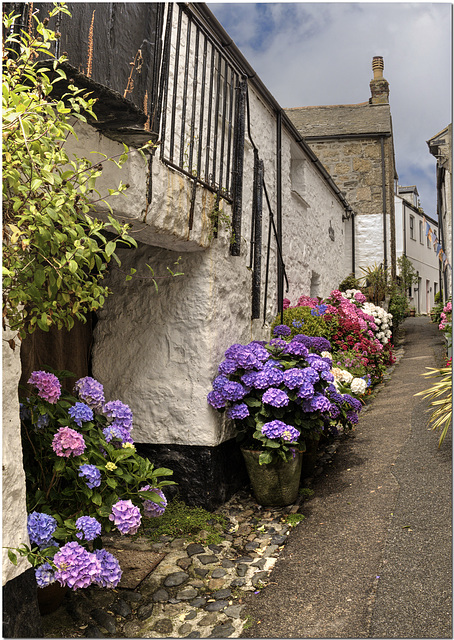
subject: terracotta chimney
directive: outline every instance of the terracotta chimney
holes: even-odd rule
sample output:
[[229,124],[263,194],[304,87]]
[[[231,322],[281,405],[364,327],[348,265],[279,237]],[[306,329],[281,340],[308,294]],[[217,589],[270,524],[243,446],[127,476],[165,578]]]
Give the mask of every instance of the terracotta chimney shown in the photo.
[[375,56],[372,61],[372,67],[374,76],[370,83],[371,95],[370,104],[389,104],[389,84],[383,76],[384,64],[382,56]]

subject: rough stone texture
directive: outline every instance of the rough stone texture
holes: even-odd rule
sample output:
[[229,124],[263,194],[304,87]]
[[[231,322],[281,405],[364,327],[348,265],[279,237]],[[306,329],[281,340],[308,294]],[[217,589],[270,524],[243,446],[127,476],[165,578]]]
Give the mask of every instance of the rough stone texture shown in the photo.
[[[8,341],[13,339],[15,334],[8,329],[4,329],[2,336],[3,340],[2,345],[2,394],[2,505],[3,509],[2,532],[2,547],[16,547],[22,543],[29,544],[26,522],[27,522],[25,497],[25,476],[22,464],[22,449],[19,414],[18,385],[21,371],[20,362],[20,349],[18,340],[14,350],[10,348]],[[18,557],[17,567],[8,560],[7,549],[2,549],[2,586],[6,583],[27,570],[30,566],[26,559]]]

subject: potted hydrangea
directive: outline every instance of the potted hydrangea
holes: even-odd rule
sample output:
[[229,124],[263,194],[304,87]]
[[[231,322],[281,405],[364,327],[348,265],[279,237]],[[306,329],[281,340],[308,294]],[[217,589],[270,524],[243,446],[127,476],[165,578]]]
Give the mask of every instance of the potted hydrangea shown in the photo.
[[71,589],[85,588],[92,584],[110,588],[117,587],[121,577],[121,568],[116,558],[103,548],[101,534],[114,530],[124,536],[137,533],[143,517],[156,517],[163,513],[167,503],[162,488],[175,482],[161,478],[172,475],[172,471],[165,468],[155,468],[151,462],[137,454],[132,437],[133,416],[130,407],[118,400],[106,401],[102,384],[90,377],[81,378],[74,384],[74,394],[61,389],[61,378],[73,375],[66,372],[34,371],[27,382],[34,388],[20,404],[28,516],[29,546],[24,544],[8,551],[11,562],[17,562],[17,553],[28,558],[35,570],[38,587],[43,588],[55,583]]
[[[254,341],[246,345],[235,344],[227,349],[207,398],[209,404],[235,422],[238,442],[242,450],[255,496],[259,503],[269,505],[289,504],[297,498],[301,469],[302,454],[331,422],[340,422],[346,425],[354,423],[362,404],[352,396],[339,394],[333,384],[332,361],[326,354],[330,349],[330,342],[322,337],[311,337],[299,334],[290,339],[291,329],[285,325],[279,325],[274,328],[275,337],[268,342]],[[289,489],[291,475],[293,484]]]

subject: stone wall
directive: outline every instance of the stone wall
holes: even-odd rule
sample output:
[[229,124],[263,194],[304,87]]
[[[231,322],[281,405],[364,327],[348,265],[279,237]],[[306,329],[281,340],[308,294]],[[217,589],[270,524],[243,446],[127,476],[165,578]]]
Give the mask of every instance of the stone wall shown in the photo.
[[[355,246],[357,275],[361,275],[360,266],[366,267],[383,261],[384,255],[383,232],[383,187],[381,145],[379,138],[368,137],[363,139],[330,139],[325,141],[309,142],[310,146],[320,159],[351,205],[355,215]],[[392,139],[388,136],[384,141],[386,210],[387,216],[387,258],[388,266],[395,265],[394,198],[393,190],[394,180],[394,168]]]

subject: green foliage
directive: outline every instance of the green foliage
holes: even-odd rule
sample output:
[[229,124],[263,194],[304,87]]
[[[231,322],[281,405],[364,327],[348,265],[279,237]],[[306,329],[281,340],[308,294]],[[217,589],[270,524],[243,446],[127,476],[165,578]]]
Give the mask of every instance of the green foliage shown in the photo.
[[432,430],[441,430],[438,446],[440,447],[444,440],[452,423],[452,366],[439,369],[430,369],[427,373],[423,374],[425,377],[434,376],[440,380],[434,382],[430,388],[415,395],[431,399],[431,405],[433,409],[429,423],[432,423]]
[[[302,334],[310,336],[320,336],[329,339],[331,333],[336,331],[337,325],[337,321],[333,318],[331,318],[328,325],[323,316],[315,316],[311,314],[311,308],[302,306],[285,309],[283,313],[283,323],[291,328],[291,338],[298,334]],[[273,322],[271,326],[271,335],[276,326],[282,323],[280,314]]]
[[[176,498],[169,502],[163,515],[158,518],[150,520],[145,532],[148,538],[154,541],[158,540],[161,535],[167,535],[173,537],[183,537],[187,536],[197,540],[204,541],[209,544],[217,544],[223,540],[223,536],[220,530],[226,528],[226,521],[224,517],[218,514],[211,513],[200,507],[192,507],[187,505],[182,501]],[[205,533],[201,533],[202,531],[209,533],[207,538]]]
[[289,514],[286,519],[286,523],[291,527],[294,527],[306,517],[302,514],[298,513],[292,513],[294,514]]
[[393,285],[390,300],[388,307],[388,312],[392,314],[393,318],[393,325],[394,331],[402,322],[406,316],[409,308],[408,299],[405,289]]
[[364,274],[359,280],[359,282],[363,283],[361,289],[367,297],[369,302],[371,302],[378,306],[384,300],[386,295],[388,292],[388,275],[382,264],[376,264],[366,267],[359,267]]
[[[67,141],[75,135],[70,118],[85,122],[87,113],[93,117],[94,99],[70,83],[62,100],[52,98],[54,84],[68,80],[58,65],[59,59],[49,63],[49,70],[37,62],[39,54],[51,58],[50,47],[58,35],[36,18],[36,35],[31,36],[22,30],[20,36],[11,32],[16,16],[8,15],[4,20],[6,58],[3,67],[3,300],[3,320],[22,337],[39,327],[46,332],[51,325],[71,329],[76,318],[84,322],[86,313],[102,307],[109,290],[100,283],[112,258],[119,262],[115,252],[119,242],[137,246],[127,233],[128,225],[121,225],[109,214],[107,224],[93,217],[96,202],[103,202],[111,212],[111,207],[96,189],[96,180],[101,174],[105,161],[113,160],[120,168],[127,158],[128,148],[115,160],[103,156],[93,163],[84,158],[70,157],[66,150]],[[106,197],[123,192],[127,187],[121,183],[116,189],[110,189]],[[51,11],[50,16],[67,9],[61,4]]]
[[352,272],[349,276],[348,276],[339,284],[338,289],[339,291],[344,292],[348,290],[353,289],[359,290],[360,288],[360,282],[355,276]]
[[400,287],[403,293],[404,292],[409,289],[410,286],[418,283],[418,275],[410,259],[407,256],[403,255],[397,259],[397,264],[399,269],[400,279]]

